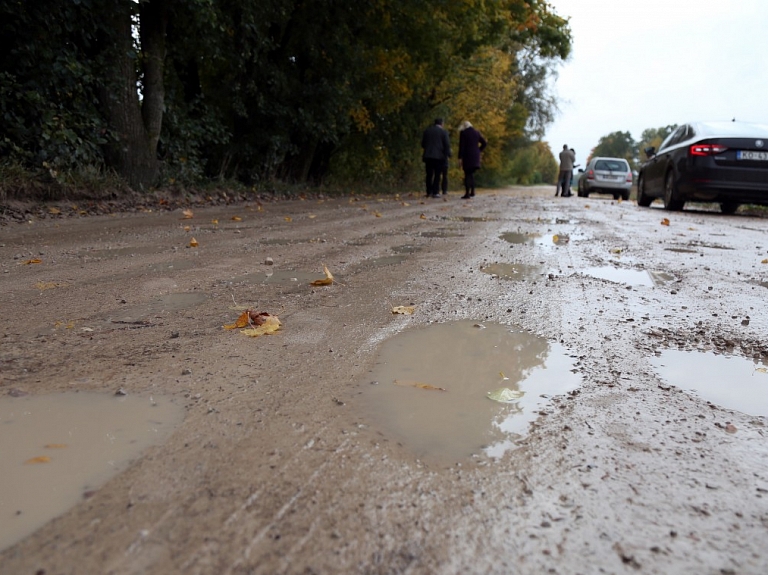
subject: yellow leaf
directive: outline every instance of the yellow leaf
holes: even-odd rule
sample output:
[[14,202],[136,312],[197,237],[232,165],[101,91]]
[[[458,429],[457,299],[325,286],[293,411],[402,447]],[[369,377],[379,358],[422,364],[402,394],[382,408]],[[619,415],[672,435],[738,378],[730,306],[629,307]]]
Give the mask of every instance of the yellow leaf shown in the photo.
[[552,239],[553,243],[557,244],[559,239],[559,236],[557,235],[553,235]]
[[53,215],[57,215],[61,213],[59,209],[55,207],[49,207],[48,210],[49,213]]
[[667,218],[663,218],[661,221],[661,225],[668,226],[670,225],[670,220]]
[[396,306],[392,308],[392,314],[412,315],[415,310],[415,306]]
[[234,221],[242,221],[242,218],[238,216],[232,216],[231,220]]
[[184,226],[183,230],[186,232],[190,231],[191,229],[191,227],[189,226]]
[[242,334],[251,337],[258,337],[262,335],[269,335],[274,333],[280,329],[281,323],[276,316],[267,315],[264,319],[263,323],[257,327],[240,330]]
[[423,212],[420,216],[420,219],[424,220],[428,219],[427,218]]
[[219,222],[218,219],[212,219],[211,223],[214,225],[218,225]]
[[764,259],[760,262],[763,264],[768,264],[768,259]]
[[524,393],[523,391],[508,389],[510,388],[500,388],[487,393],[487,397],[492,400],[503,403],[511,403],[518,400],[523,397]]
[[623,248],[612,248],[610,251],[611,253],[616,254],[621,254],[623,250],[621,249]]
[[189,246],[189,247],[194,248],[198,247],[198,242],[194,237],[190,239]]
[[39,290],[44,291],[50,289],[54,289],[60,287],[64,287],[67,285],[62,283],[54,282],[46,282],[40,281],[35,284],[35,287]]
[[44,456],[39,456],[37,457],[31,458],[24,462],[26,464],[34,464],[47,463],[51,461],[50,457]]
[[311,219],[317,218],[316,217],[316,215],[312,214],[308,215],[308,218]]
[[444,388],[428,384],[415,381],[403,380],[394,380],[394,384],[399,386],[414,387],[421,389],[429,390],[442,391],[448,391]]
[[315,286],[322,286],[333,285],[334,279],[331,273],[328,269],[327,266],[323,265],[324,272],[327,276],[325,278],[313,281],[310,285]]
[[34,259],[30,259],[23,262],[24,265],[38,264],[42,263],[42,260],[37,258],[32,258]]
[[192,210],[188,209],[182,211],[183,217],[180,219],[192,219],[194,216]]
[[381,213],[380,213],[376,211],[374,213],[375,217],[379,218],[382,217]]
[[287,222],[292,222],[292,218],[290,216],[286,216],[285,218],[284,216],[284,220]]

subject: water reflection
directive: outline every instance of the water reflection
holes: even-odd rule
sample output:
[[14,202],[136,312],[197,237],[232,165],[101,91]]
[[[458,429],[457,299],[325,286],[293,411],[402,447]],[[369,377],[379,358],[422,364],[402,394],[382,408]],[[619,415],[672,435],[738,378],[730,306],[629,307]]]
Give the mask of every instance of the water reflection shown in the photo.
[[[448,464],[481,452],[493,457],[501,456],[527,428],[539,407],[547,404],[547,396],[563,393],[578,386],[579,378],[571,372],[572,362],[560,345],[508,326],[461,321],[430,326],[401,333],[383,344],[375,367],[361,384],[365,399],[362,407],[367,417],[389,437],[405,445],[420,459]],[[504,404],[488,400],[487,393],[502,387],[524,392],[518,402]]]

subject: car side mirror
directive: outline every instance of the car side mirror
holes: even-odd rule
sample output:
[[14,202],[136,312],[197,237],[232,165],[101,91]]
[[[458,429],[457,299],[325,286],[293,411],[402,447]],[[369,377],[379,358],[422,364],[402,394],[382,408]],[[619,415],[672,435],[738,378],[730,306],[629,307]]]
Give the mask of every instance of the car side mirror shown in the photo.
[[651,157],[655,155],[656,150],[655,147],[651,146],[650,147],[646,147],[644,150],[646,157],[650,159]]
[[584,169],[579,168],[578,171],[578,173],[583,173],[584,171]]

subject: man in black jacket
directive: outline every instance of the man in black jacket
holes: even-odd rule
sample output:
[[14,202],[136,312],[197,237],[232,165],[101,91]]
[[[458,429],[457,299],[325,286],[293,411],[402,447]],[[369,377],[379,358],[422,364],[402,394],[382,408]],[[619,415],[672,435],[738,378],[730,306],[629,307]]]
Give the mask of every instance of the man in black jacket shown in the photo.
[[423,154],[422,158],[425,164],[426,170],[426,191],[427,197],[439,197],[439,180],[443,167],[451,156],[450,141],[447,131],[443,127],[443,122],[442,118],[437,118],[432,126],[426,129],[423,134],[421,145],[423,149]]

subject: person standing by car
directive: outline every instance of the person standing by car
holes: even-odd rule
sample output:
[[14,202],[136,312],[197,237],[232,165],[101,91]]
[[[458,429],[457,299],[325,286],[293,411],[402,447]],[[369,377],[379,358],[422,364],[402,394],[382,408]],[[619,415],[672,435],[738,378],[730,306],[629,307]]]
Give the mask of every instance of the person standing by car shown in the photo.
[[460,166],[464,172],[465,178],[464,182],[465,186],[465,194],[461,199],[468,199],[475,196],[475,182],[474,175],[476,171],[480,169],[481,163],[481,153],[487,145],[487,141],[478,130],[474,128],[470,122],[465,121],[460,125],[459,144],[459,150],[458,157]]
[[447,131],[443,127],[443,121],[441,117],[434,120],[434,124],[426,129],[423,134],[421,144],[423,151],[422,158],[425,164],[426,174],[426,193],[427,197],[439,197],[439,192],[440,176],[451,154],[450,141]]
[[562,150],[559,155],[560,164],[559,169],[558,185],[556,189],[556,197],[559,191],[564,198],[572,195],[570,191],[570,182],[575,160],[575,152],[569,149],[565,143]]

